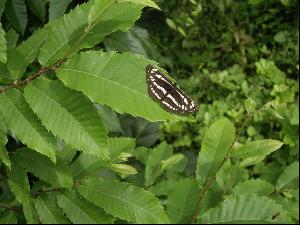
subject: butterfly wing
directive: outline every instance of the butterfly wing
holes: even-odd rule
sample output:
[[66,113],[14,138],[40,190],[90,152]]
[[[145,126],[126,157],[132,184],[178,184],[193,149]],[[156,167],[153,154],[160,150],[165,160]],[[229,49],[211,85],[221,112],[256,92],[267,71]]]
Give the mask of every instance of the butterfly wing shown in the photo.
[[153,67],[151,64],[146,67],[146,78],[148,86],[148,93],[151,98],[156,101],[160,102],[161,106],[167,111],[172,113],[181,114],[189,114],[194,113],[198,111],[198,107],[195,102],[186,95],[183,91],[178,88],[162,73],[158,69]]

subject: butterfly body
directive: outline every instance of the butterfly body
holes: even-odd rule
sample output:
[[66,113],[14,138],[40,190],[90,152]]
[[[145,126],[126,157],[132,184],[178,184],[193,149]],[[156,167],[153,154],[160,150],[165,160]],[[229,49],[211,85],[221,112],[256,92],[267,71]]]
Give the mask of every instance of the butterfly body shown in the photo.
[[169,78],[168,78],[161,72],[156,68],[149,64],[146,68],[146,78],[148,86],[148,93],[150,97],[154,100],[159,102],[164,109],[169,112],[183,115],[192,114],[196,113],[198,111],[198,107],[196,103],[188,96],[181,90],[175,86]]

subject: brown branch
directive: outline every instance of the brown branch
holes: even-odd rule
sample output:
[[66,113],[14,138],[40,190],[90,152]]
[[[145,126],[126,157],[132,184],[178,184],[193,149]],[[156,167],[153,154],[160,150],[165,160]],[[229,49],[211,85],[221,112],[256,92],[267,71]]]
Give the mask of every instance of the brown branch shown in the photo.
[[13,83],[4,88],[0,89],[0,93],[4,92],[9,89],[14,88],[16,88],[25,85],[29,83],[41,75],[47,72],[51,71],[55,71],[65,60],[66,59],[63,59],[56,62],[56,63],[51,66],[48,67],[44,67],[40,68],[37,72],[28,77],[24,80],[17,80]]
[[240,128],[239,129],[225,156],[217,169],[215,173],[209,180],[204,187],[200,193],[199,196],[197,203],[196,208],[193,214],[192,219],[190,223],[193,224],[195,223],[196,218],[199,213],[200,209],[200,205],[206,193],[213,182],[214,182],[219,171],[227,160],[230,158],[230,155],[232,151],[234,143],[238,140],[237,139],[240,135],[244,128],[251,118],[252,114],[250,113],[249,113],[246,118],[244,122]]
[[21,211],[21,208],[14,207],[1,203],[0,204],[0,208],[4,208],[10,210],[17,211]]

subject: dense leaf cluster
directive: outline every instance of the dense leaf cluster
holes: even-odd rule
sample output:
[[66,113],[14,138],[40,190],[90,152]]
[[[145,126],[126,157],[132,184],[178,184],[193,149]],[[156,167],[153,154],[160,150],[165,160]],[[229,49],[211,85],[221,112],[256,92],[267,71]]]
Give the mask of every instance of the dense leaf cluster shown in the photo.
[[[204,1],[187,0],[179,1],[126,0],[91,0],[87,1],[57,0],[0,0],[0,223],[7,223],[176,223],[297,223],[299,210],[298,115],[298,29],[295,19],[295,6],[297,2],[292,0]],[[147,92],[145,69],[148,64],[159,66],[171,70],[182,88],[200,103],[200,111],[194,116],[180,116],[166,112],[156,102],[152,101]]]

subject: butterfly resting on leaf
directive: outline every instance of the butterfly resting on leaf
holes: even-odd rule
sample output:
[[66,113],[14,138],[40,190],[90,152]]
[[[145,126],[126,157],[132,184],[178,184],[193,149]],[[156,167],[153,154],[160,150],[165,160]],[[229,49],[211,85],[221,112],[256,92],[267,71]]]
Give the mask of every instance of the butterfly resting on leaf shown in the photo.
[[154,100],[159,102],[164,109],[169,112],[183,115],[192,114],[196,113],[199,109],[196,103],[188,96],[181,90],[174,85],[170,79],[165,76],[165,75],[152,65],[148,65],[146,68],[146,78],[148,86],[148,93],[150,97]]

